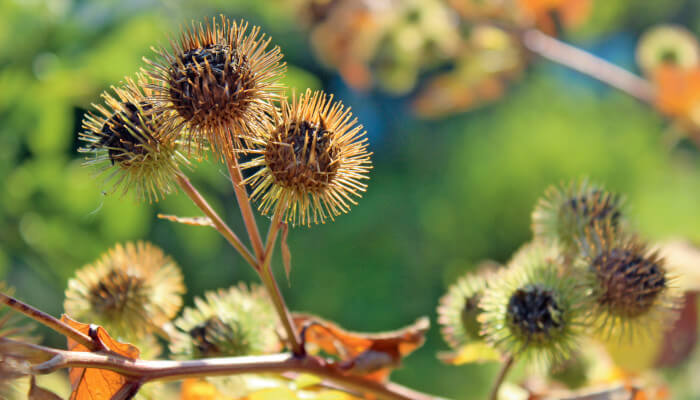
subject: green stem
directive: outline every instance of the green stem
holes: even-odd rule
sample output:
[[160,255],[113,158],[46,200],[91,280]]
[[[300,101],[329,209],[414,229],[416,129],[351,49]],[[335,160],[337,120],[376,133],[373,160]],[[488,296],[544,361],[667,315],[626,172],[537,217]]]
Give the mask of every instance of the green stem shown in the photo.
[[514,361],[514,357],[511,355],[509,355],[504,362],[494,383],[489,397],[490,400],[497,400],[499,392],[501,386],[504,381],[507,374],[513,365]]

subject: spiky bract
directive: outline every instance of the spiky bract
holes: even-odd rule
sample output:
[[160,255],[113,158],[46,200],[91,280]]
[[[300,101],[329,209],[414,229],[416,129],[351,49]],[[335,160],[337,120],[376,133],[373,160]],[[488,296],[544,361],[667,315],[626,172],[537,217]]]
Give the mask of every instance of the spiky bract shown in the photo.
[[451,347],[456,349],[465,344],[473,341],[482,339],[481,324],[477,319],[482,311],[479,304],[488,287],[487,272],[477,273],[471,271],[462,277],[448,289],[447,293],[443,296],[437,309],[438,315],[438,322],[441,326],[441,332],[445,340]]
[[586,240],[582,241],[582,266],[586,272],[585,277],[594,305],[591,314],[592,323],[598,331],[608,337],[612,335],[633,338],[637,332],[658,333],[658,328],[668,327],[676,315],[675,311],[679,293],[672,285],[673,278],[667,272],[664,261],[656,252],[649,250],[648,246],[636,238],[615,233],[610,230],[597,229],[597,232],[588,234]]
[[243,168],[259,168],[247,181],[253,187],[252,198],[260,200],[259,208],[264,215],[272,211],[284,213],[283,220],[296,225],[310,225],[314,223],[324,223],[327,218],[333,220],[335,216],[348,212],[351,205],[357,204],[355,200],[366,188],[365,180],[371,167],[370,154],[367,150],[368,143],[361,125],[353,118],[349,108],[322,92],[308,90],[290,104],[284,100],[281,112],[274,124],[268,126],[266,139],[258,141],[254,152],[261,155],[242,165]]
[[578,287],[575,278],[561,274],[560,257],[556,248],[539,243],[528,245],[500,276],[492,278],[490,287],[480,303],[483,312],[480,318],[486,340],[503,352],[521,358],[544,362],[558,362],[567,357],[576,346],[584,327],[586,300],[582,289]]
[[279,350],[280,344],[276,331],[278,320],[272,304],[263,288],[254,285],[249,288],[244,284],[215,292],[206,292],[204,298],[195,298],[195,308],[185,308],[181,316],[174,322],[179,331],[170,347],[172,352],[178,357],[189,358],[235,356],[270,353]]
[[152,86],[155,92],[154,98],[160,107],[173,112],[166,123],[172,135],[186,134],[189,140],[202,144],[207,141],[216,152],[225,157],[234,148],[239,148],[241,138],[259,135],[266,119],[276,112],[272,102],[279,100],[283,90],[280,80],[286,70],[279,47],[266,50],[271,39],[260,33],[260,27],[253,26],[248,32],[248,23],[231,21],[222,15],[218,24],[216,19],[203,25],[193,22],[190,28],[184,30],[180,39],[171,41],[172,53],[164,49],[156,50],[160,57],[159,61],[147,61],[152,67],[151,76],[161,84]]
[[532,228],[536,239],[551,243],[559,243],[565,253],[576,253],[578,249],[578,242],[585,233],[586,229],[597,225],[601,226],[608,225],[614,229],[620,224],[622,216],[622,199],[619,195],[608,192],[602,187],[591,184],[586,180],[578,182],[573,181],[567,185],[550,186],[545,193],[544,197],[540,199],[532,215]]
[[652,28],[642,35],[638,44],[636,57],[639,64],[646,75],[652,75],[655,70],[660,66],[664,64],[671,64],[683,68],[692,68],[700,64],[700,47],[694,34],[683,27],[671,25],[663,25]]
[[107,174],[107,181],[114,181],[114,190],[121,186],[123,194],[133,188],[138,199],[156,200],[176,189],[174,178],[182,164],[188,164],[188,160],[178,151],[179,143],[176,139],[165,134],[165,127],[163,121],[167,119],[167,112],[158,109],[149,98],[154,92],[147,86],[150,81],[145,75],[137,75],[137,81],[127,78],[124,87],[112,87],[113,94],[106,91],[102,94],[104,105],[93,105],[97,113],[90,112],[85,117],[82,124],[84,131],[80,133],[80,139],[87,144],[78,151],[85,153],[95,153],[94,157],[88,158],[87,164],[96,166],[100,174]]
[[128,337],[137,337],[161,328],[164,324],[173,318],[182,305],[181,295],[185,292],[182,275],[175,262],[160,249],[146,241],[135,243],[118,244],[94,263],[88,265],[76,272],[75,278],[69,280],[64,305],[65,312],[74,319],[102,325],[114,336]]

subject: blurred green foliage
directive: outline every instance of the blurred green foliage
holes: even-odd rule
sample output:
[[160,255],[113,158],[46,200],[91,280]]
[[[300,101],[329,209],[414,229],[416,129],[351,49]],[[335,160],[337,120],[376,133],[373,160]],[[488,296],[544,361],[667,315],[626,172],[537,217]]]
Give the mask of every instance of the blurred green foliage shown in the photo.
[[[529,216],[536,199],[550,183],[586,176],[628,196],[628,210],[642,232],[653,240],[682,235],[700,242],[700,158],[694,150],[667,149],[662,138],[666,123],[647,107],[623,95],[563,80],[559,71],[539,63],[499,104],[430,124],[403,117],[406,111],[397,106],[400,121],[389,124],[375,148],[374,165],[368,192],[351,214],[323,226],[293,229],[288,240],[294,257],[290,288],[283,288],[291,308],[333,319],[349,329],[368,331],[397,328],[424,314],[434,317],[437,300],[451,281],[485,257],[504,263],[512,252],[530,238]],[[261,25],[282,48],[289,66],[287,84],[298,89],[319,88],[337,78],[315,61],[303,31],[287,4],[280,1],[139,2],[47,0],[0,0],[0,180],[4,185],[0,195],[0,277],[16,287],[19,297],[55,315],[60,313],[66,281],[72,273],[118,241],[148,239],[162,247],[182,265],[189,290],[188,299],[207,290],[255,278],[252,272],[213,230],[177,225],[155,218],[157,212],[187,216],[199,214],[184,195],[174,195],[157,204],[137,203],[128,196],[102,194],[108,188],[79,165],[77,134],[83,114],[102,91],[144,65],[140,57],[153,55],[149,47],[164,43],[186,21],[223,12]],[[433,328],[426,346],[410,357],[394,377],[416,388],[458,398],[483,398],[496,371],[495,366],[446,367],[435,360],[435,352],[446,347]],[[654,8],[620,0],[600,3],[591,21],[575,37],[604,41],[601,35],[628,29],[634,35],[650,24],[680,15],[681,0],[664,7],[652,0],[643,1]],[[235,229],[243,229],[223,167],[211,159],[195,166],[192,179]],[[700,16],[700,7],[689,6],[684,19]],[[50,335],[49,342],[59,344],[62,339]]]

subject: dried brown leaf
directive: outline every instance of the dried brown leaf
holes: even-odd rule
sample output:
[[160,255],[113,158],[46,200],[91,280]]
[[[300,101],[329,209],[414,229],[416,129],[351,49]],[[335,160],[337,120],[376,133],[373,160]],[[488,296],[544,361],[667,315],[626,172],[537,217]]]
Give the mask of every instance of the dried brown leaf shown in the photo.
[[337,325],[314,316],[303,314],[294,314],[293,319],[297,329],[302,332],[304,343],[313,345],[329,355],[338,357],[339,361],[332,364],[342,373],[361,376],[369,380],[380,382],[387,381],[392,370],[399,366],[403,358],[421,346],[425,340],[425,334],[429,328],[429,320],[424,317],[417,320],[414,324],[395,331],[379,333],[360,333],[346,331]]
[[[69,374],[72,390],[70,400],[102,400],[107,399],[116,400],[133,398],[141,384],[137,379],[125,376],[109,370],[90,368],[71,368]],[[100,342],[104,350],[114,353],[133,360],[138,358],[140,353],[136,347],[130,344],[118,342],[109,335],[104,328],[94,325],[84,324],[74,320],[64,314],[61,320],[77,330]],[[72,351],[89,352],[86,347],[68,338],[68,349]]]

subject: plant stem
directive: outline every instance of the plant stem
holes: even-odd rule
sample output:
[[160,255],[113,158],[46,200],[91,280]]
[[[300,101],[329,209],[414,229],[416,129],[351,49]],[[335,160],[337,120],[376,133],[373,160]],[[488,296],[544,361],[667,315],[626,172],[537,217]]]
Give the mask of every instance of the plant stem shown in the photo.
[[282,325],[286,333],[290,348],[295,355],[301,355],[304,351],[301,345],[290,314],[282,295],[271,268],[271,262],[274,246],[280,227],[281,218],[285,207],[277,207],[271,222],[264,247],[258,228],[243,181],[242,174],[235,154],[231,154],[226,157],[227,164],[240,210],[251,241],[255,250],[258,261],[255,268],[259,275],[270,297],[277,312]]
[[216,230],[232,245],[253,268],[257,270],[258,263],[252,253],[245,246],[240,239],[212,208],[184,174],[178,173],[176,176],[179,185],[195,204],[206,216],[210,218]]
[[504,362],[494,383],[489,397],[490,400],[497,400],[498,396],[499,390],[507,374],[514,363],[514,359],[513,355],[509,355]]
[[545,58],[594,78],[626,93],[645,103],[653,103],[655,98],[654,87],[646,80],[618,66],[571,45],[567,44],[536,29],[528,29],[521,33],[522,43],[528,50]]
[[4,304],[13,309],[23,314],[84,346],[92,351],[97,351],[102,349],[101,345],[88,336],[70,326],[64,322],[31,306],[1,292],[0,293],[0,303]]
[[263,246],[262,241],[246,189],[243,183],[243,178],[237,158],[235,154],[231,153],[226,155],[226,162],[233,185],[234,192],[237,199],[241,214],[252,245],[253,249],[258,260],[262,260],[264,256]]
[[93,353],[56,350],[60,354],[50,360],[34,367],[34,373],[45,374],[64,368],[94,368],[111,370],[126,376],[135,377],[144,382],[160,380],[176,380],[185,378],[242,374],[247,373],[279,373],[289,371],[310,373],[322,377],[354,391],[371,394],[380,399],[399,400],[437,400],[438,398],[418,392],[394,383],[380,383],[367,380],[360,377],[341,374],[334,366],[327,364],[315,357],[299,357],[289,354],[219,358],[212,358],[200,360],[181,361],[157,360],[152,361],[140,360],[133,360],[123,357]]
[[259,271],[262,280],[276,309],[283,327],[285,331],[290,348],[295,355],[301,355],[305,352],[300,343],[300,340],[289,311],[285,304],[284,300],[271,268],[271,261],[276,240],[281,224],[281,219],[286,207],[277,207],[273,216],[266,240],[264,256],[264,261]]

